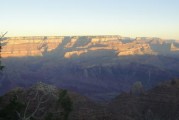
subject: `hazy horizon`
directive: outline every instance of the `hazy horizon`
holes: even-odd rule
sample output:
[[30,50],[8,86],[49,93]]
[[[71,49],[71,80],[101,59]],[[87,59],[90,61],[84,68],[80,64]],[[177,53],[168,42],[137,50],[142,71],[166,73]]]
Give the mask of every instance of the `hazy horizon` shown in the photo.
[[30,0],[32,1],[16,0],[13,1],[9,0],[1,1],[2,7],[1,5],[0,12],[1,16],[0,23],[0,32],[8,31],[7,37],[26,36],[86,36],[109,35],[119,35],[123,37],[129,37],[133,38],[140,37],[156,37],[164,39],[175,39],[179,40],[179,15],[178,17],[179,10],[178,5],[179,1],[175,0],[149,0],[151,1],[145,0],[110,0],[75,0],[51,0],[53,1],[45,0]]
[[[73,37],[77,36],[75,37],[89,36],[91,37],[96,36],[120,36],[126,38],[124,37],[132,39],[141,38],[158,38],[164,40],[177,40],[178,42],[179,39],[167,38],[163,38],[155,36],[138,36],[134,37],[136,36],[132,37],[128,36],[116,35],[24,35],[10,36],[7,34],[6,33],[6,37],[54,37],[52,36],[59,37]],[[7,32],[8,34],[8,31]]]

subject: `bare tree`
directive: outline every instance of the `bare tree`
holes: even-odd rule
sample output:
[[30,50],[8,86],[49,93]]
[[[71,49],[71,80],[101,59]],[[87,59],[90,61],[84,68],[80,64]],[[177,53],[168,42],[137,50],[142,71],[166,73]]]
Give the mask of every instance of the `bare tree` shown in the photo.
[[9,103],[3,108],[0,111],[0,116],[2,119],[15,120],[13,119],[20,120],[59,120],[57,119],[64,120],[68,120],[69,116],[73,109],[73,103],[71,100],[71,99],[66,90],[59,90],[55,87],[50,85],[47,85],[43,83],[40,83],[36,85],[27,90],[21,89],[22,88],[14,90],[12,98],[9,99]]
[[[39,119],[43,118],[46,114],[45,108],[47,107],[47,103],[53,95],[51,90],[49,86],[46,86],[45,91],[44,90],[44,88],[43,89],[43,90],[42,90],[38,88],[35,89],[35,91],[31,91],[28,95],[29,96],[26,96],[25,108],[24,108],[23,112],[16,111],[17,114],[19,118],[19,120],[29,120],[33,118],[38,119]],[[42,88],[43,87],[44,87],[43,85],[44,84],[40,83],[38,84],[42,84]]]

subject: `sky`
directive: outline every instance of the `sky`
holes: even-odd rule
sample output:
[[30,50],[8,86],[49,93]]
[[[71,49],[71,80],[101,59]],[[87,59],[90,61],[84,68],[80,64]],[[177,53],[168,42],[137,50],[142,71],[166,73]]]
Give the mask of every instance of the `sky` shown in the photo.
[[179,39],[179,0],[0,0],[0,33],[3,32],[8,31],[7,36],[46,36],[87,35],[119,35],[127,37],[159,37],[165,39]]

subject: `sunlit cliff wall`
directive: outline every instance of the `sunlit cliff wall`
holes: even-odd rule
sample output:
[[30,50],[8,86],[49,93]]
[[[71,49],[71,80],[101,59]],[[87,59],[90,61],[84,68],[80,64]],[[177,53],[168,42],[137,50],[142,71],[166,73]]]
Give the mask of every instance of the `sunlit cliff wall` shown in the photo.
[[3,46],[2,53],[2,57],[16,57],[33,56],[42,56],[43,51],[46,49],[48,51],[50,51],[57,48],[58,46],[62,41],[62,39],[65,37],[9,37],[11,38],[7,38],[7,45]]
[[111,51],[115,52],[115,56],[119,56],[140,55],[145,55],[147,54],[152,55],[161,54],[159,53],[166,54],[178,51],[179,47],[175,44],[179,44],[177,43],[173,44],[173,41],[172,43],[166,42],[165,41],[158,38],[135,38],[137,39],[126,38],[119,36],[71,36],[67,37],[59,36],[51,36],[47,37],[43,36],[41,37],[13,37],[7,38],[6,43],[7,41],[7,45],[3,46],[2,53],[2,57],[14,57],[35,56],[43,56],[44,53],[49,52],[53,50],[55,50],[59,47],[61,47],[63,51],[56,51],[62,53],[64,58],[71,58],[75,56],[79,57],[79,56],[93,52],[94,53],[96,53],[93,55],[98,55],[97,51]]

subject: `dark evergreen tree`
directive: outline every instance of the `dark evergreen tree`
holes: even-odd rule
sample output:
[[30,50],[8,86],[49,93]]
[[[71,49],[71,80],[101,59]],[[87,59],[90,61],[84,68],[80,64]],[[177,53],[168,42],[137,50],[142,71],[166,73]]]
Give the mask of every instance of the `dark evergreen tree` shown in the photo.
[[62,92],[60,92],[58,102],[58,107],[59,105],[61,109],[63,109],[61,113],[61,116],[62,120],[68,120],[69,114],[72,112],[73,108],[73,103],[71,99],[68,94],[67,90],[62,90]]
[[3,120],[19,120],[19,119],[16,112],[18,111],[22,111],[24,108],[24,104],[22,102],[18,101],[17,96],[13,96],[10,100],[9,104],[7,104],[4,108],[0,110],[0,120],[2,119]]
[[2,71],[4,67],[2,64],[1,59],[1,54],[2,46],[6,44],[6,43],[2,41],[6,39],[5,38],[4,36],[8,33],[7,32],[3,34],[0,36],[0,71]]

